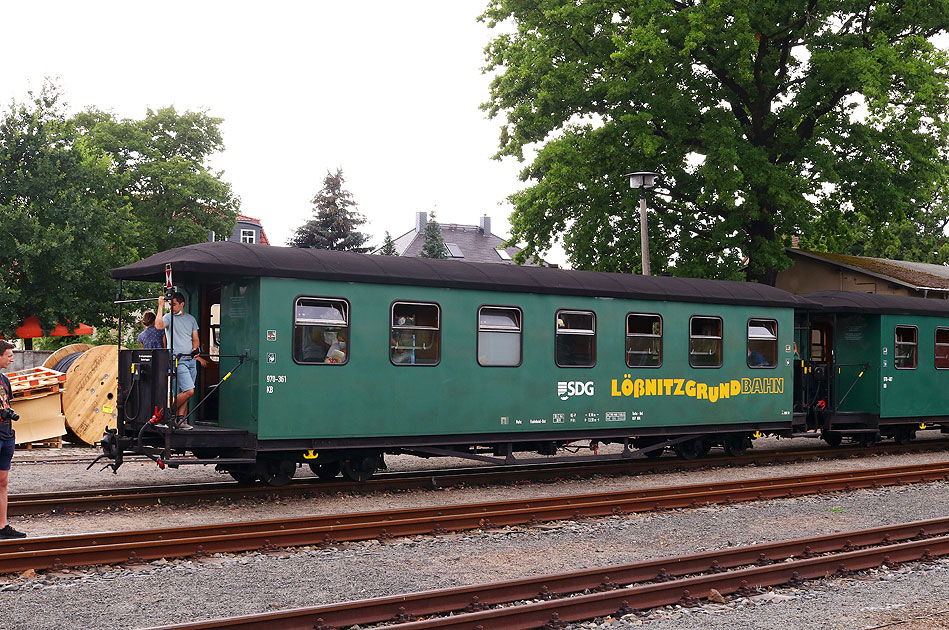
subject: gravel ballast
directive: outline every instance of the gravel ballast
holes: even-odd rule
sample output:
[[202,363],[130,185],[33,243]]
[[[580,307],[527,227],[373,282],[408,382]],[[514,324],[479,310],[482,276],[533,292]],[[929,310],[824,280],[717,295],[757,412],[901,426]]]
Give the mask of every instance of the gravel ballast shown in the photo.
[[[344,545],[161,561],[133,567],[101,567],[0,578],[0,628],[131,628],[259,612],[580,569],[763,542],[947,516],[949,483],[929,484],[573,522]],[[829,628],[860,628],[912,619],[896,628],[949,628],[949,563],[942,561],[932,565],[918,564],[810,583],[801,589],[779,588],[751,598],[726,598],[725,604],[707,604],[695,609],[668,607],[621,619],[603,619],[571,625],[575,628]],[[258,501],[188,507],[167,506],[80,515],[60,515],[14,519],[14,525],[36,535],[183,525],[315,513],[339,512],[661,486],[945,460],[945,454],[924,454],[897,457],[876,457],[789,465],[580,480],[540,484],[365,495],[335,495],[304,500]],[[75,489],[81,466],[69,464],[18,465],[15,458],[11,479],[12,492],[40,491],[63,485]],[[166,483],[184,482],[191,473],[163,477]],[[121,485],[131,485],[137,470],[130,468]]]

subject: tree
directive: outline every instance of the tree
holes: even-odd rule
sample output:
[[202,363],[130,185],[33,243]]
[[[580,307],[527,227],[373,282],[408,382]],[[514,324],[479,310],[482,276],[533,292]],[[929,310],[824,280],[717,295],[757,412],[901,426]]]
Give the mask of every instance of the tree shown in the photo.
[[131,244],[139,237],[128,202],[117,193],[119,185],[110,156],[83,137],[74,123],[65,116],[58,88],[48,83],[39,94],[30,93],[28,103],[13,104],[0,120],[0,218],[0,330],[10,337],[26,318],[35,314],[44,330],[51,330],[58,323],[84,323],[97,326],[114,315],[115,286],[109,270],[133,261],[136,253]]
[[906,231],[893,225],[925,226],[930,238],[945,221],[947,206],[931,207],[947,177],[949,101],[946,82],[947,54],[934,48],[929,38],[947,30],[949,0],[909,0],[899,3],[838,1],[797,3],[730,0],[710,3],[681,0],[632,1],[492,0],[482,18],[493,28],[504,21],[516,30],[499,34],[486,50],[487,71],[494,72],[488,115],[505,115],[497,156],[523,159],[525,148],[537,154],[521,174],[531,185],[513,195],[512,240],[527,241],[519,260],[545,252],[561,234],[574,267],[630,272],[639,270],[639,235],[635,197],[622,174],[643,169],[660,172],[660,182],[649,196],[652,269],[683,275],[746,279],[772,283],[778,270],[790,264],[782,249],[796,233],[803,242],[849,249],[865,241],[875,248]]
[[361,253],[367,252],[369,248],[364,246],[369,236],[355,230],[367,221],[357,210],[357,206],[351,193],[343,188],[344,180],[342,169],[337,169],[335,174],[328,171],[323,181],[323,187],[312,200],[314,217],[298,229],[288,243],[293,247],[350,251]]
[[207,241],[211,232],[230,235],[235,227],[239,204],[222,173],[211,170],[207,162],[210,156],[224,149],[220,126],[223,121],[204,112],[177,112],[173,106],[154,110],[148,109],[145,118],[117,120],[110,114],[92,108],[76,116],[76,124],[86,133],[92,145],[112,156],[115,174],[120,177],[120,189],[131,205],[140,233],[139,256],[144,257],[170,248]]
[[392,256],[399,256],[395,244],[389,232],[387,230],[385,233],[385,238],[383,244],[378,252],[379,255]]
[[421,250],[419,254],[419,258],[443,259],[448,258],[448,251],[440,227],[435,218],[435,212],[433,211],[423,231],[423,242]]

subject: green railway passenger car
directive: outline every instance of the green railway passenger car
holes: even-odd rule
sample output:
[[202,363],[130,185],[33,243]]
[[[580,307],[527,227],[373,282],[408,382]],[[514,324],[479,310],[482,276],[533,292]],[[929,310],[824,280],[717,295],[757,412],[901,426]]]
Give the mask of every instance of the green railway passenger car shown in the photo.
[[[809,430],[827,437],[851,429],[816,417],[811,361],[795,361],[794,346],[808,317],[820,327],[821,304],[759,284],[364,255],[320,250],[266,247],[226,242],[201,244],[170,250],[112,272],[118,280],[163,281],[168,272],[199,324],[210,367],[201,370],[190,414],[193,432],[159,421],[168,399],[166,350],[120,352],[119,427],[103,439],[104,453],[120,466],[124,452],[140,452],[172,467],[187,463],[210,463],[238,479],[285,483],[300,464],[308,464],[319,476],[364,479],[384,465],[384,454],[409,453],[425,457],[451,455],[498,462],[522,461],[515,453],[534,452],[553,460],[567,445],[623,444],[622,457],[657,456],[669,448],[685,459],[700,456],[717,444],[734,456],[750,446],[752,437],[768,433],[788,436]],[[837,423],[867,391],[840,396],[838,378],[833,392]],[[886,415],[890,398],[883,396],[879,407]],[[838,353],[850,352],[840,335]]]
[[892,437],[901,443],[911,440],[917,429],[949,424],[949,396],[945,393],[949,380],[949,303],[943,300],[863,293],[829,291],[805,296],[819,305],[818,310],[801,310],[797,321],[799,343],[809,369],[806,391],[802,391],[796,402],[797,408],[809,410],[808,426],[820,428],[829,443],[838,444],[844,436],[865,444],[872,444],[881,437]]

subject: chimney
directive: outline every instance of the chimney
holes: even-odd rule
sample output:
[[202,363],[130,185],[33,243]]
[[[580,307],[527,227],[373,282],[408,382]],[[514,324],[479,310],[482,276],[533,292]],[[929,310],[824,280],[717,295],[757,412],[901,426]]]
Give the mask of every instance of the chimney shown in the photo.
[[416,212],[416,220],[415,229],[417,233],[421,233],[424,231],[427,220],[427,212]]
[[486,236],[491,236],[491,220],[489,216],[485,215],[479,219],[479,228],[482,234]]

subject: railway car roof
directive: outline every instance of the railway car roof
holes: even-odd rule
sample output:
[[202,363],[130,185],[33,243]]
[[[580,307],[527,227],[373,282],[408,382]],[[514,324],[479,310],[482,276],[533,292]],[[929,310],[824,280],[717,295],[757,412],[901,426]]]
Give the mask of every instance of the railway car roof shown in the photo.
[[930,299],[915,297],[841,291],[825,291],[802,296],[809,300],[818,303],[823,311],[834,312],[848,312],[940,316],[949,317],[949,300],[939,299]]
[[207,277],[275,277],[532,293],[641,299],[780,307],[817,306],[803,298],[768,285],[740,282],[670,277],[654,277],[626,274],[406,257],[395,257],[287,247],[275,247],[229,242],[217,242],[191,245],[161,252],[138,262],[112,270],[112,278],[163,282],[166,263],[171,263],[174,275],[195,274]]

